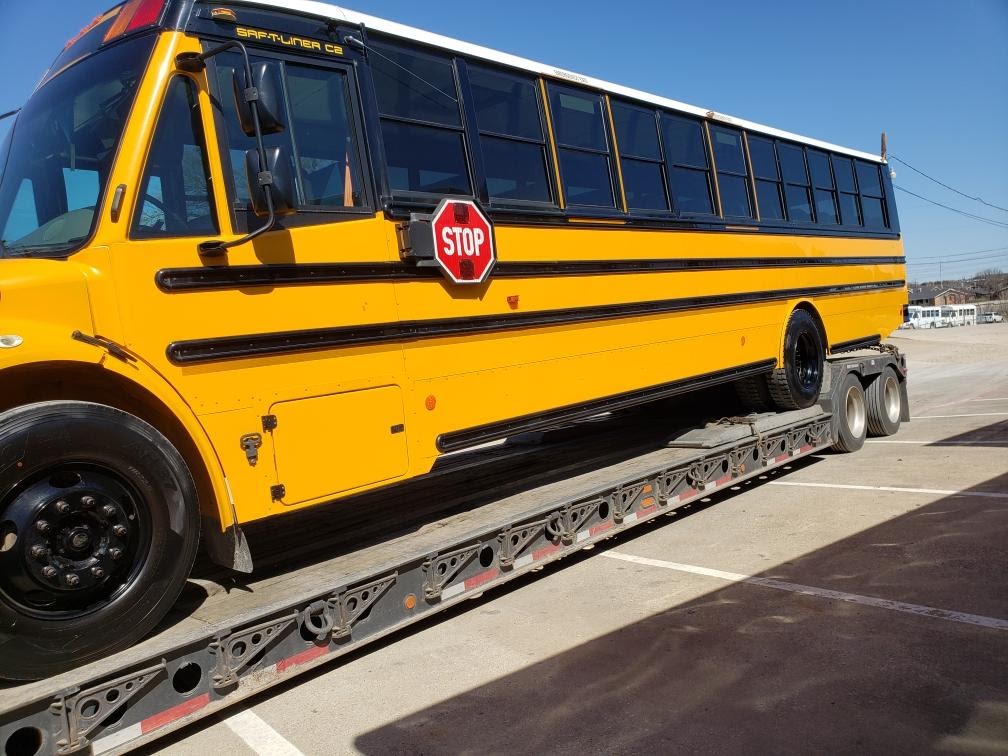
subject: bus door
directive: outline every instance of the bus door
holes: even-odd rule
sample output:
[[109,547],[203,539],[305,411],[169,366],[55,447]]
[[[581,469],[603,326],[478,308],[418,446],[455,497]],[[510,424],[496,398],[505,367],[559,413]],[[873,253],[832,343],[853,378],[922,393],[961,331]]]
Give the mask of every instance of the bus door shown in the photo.
[[233,488],[239,507],[249,498],[267,508],[308,502],[402,476],[409,470],[401,388],[402,356],[398,344],[354,348],[349,331],[393,322],[397,317],[392,283],[372,271],[398,252],[388,244],[368,187],[352,67],[255,54],[252,62],[269,64],[284,98],[283,130],[265,137],[267,148],[279,147],[296,183],[296,214],[282,218],[277,229],[219,255],[200,254],[198,243],[254,229],[264,222],[251,211],[245,152],[255,147],[254,138],[245,134],[235,113],[232,76],[242,59],[229,53],[210,59],[205,78],[176,74],[165,84],[163,104],[151,133],[128,240],[112,251],[129,348],[158,367],[192,405],[214,442]]

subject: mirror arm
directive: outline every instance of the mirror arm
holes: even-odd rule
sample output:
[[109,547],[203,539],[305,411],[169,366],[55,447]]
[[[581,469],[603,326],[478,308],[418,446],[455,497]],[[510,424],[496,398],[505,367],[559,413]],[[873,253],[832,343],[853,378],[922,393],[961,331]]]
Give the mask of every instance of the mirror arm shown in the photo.
[[250,106],[255,133],[256,145],[259,161],[259,171],[257,179],[264,192],[269,215],[264,225],[240,238],[227,242],[212,240],[201,242],[198,246],[199,254],[203,256],[217,256],[224,255],[227,249],[244,244],[272,229],[276,223],[276,218],[272,190],[272,175],[269,170],[263,140],[259,112],[258,91],[253,84],[253,79],[250,58],[245,45],[238,41],[230,41],[202,53],[185,52],[176,56],[176,65],[180,70],[191,73],[202,72],[206,67],[206,60],[230,49],[239,49],[243,59],[246,87],[243,94]]

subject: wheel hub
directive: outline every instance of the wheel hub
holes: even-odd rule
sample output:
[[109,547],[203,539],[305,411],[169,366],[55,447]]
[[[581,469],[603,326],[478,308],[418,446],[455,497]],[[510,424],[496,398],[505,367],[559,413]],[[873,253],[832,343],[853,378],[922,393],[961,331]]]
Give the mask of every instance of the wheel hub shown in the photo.
[[118,479],[100,472],[82,470],[51,475],[26,487],[7,503],[0,518],[14,528],[16,539],[12,548],[0,554],[0,589],[27,608],[45,611],[75,611],[108,599],[122,583],[132,564],[140,539],[140,528],[132,495]]

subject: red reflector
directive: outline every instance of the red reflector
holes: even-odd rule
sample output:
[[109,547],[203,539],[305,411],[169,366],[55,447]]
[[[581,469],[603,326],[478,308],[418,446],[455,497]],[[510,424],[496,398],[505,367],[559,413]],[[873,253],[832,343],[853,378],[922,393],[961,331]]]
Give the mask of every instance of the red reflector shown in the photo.
[[164,7],[166,0],[130,0],[123,7],[115,21],[103,40],[106,43],[118,37],[135,30],[156,24]]

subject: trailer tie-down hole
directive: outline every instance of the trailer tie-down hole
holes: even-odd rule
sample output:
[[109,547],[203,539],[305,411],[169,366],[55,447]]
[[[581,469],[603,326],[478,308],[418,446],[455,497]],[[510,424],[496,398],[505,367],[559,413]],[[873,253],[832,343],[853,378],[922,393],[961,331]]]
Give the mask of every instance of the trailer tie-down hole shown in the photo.
[[609,503],[606,501],[602,501],[598,509],[598,514],[600,519],[604,521],[609,518],[610,510]]
[[41,730],[35,727],[23,727],[11,733],[6,742],[4,748],[4,756],[34,756],[41,751],[43,739]]
[[479,556],[479,562],[483,568],[489,568],[493,564],[494,558],[494,551],[492,547],[488,545],[483,547],[480,551]]
[[179,667],[172,677],[172,683],[174,690],[178,693],[183,695],[191,693],[197,688],[201,681],[203,675],[201,667],[196,662],[189,662]]

